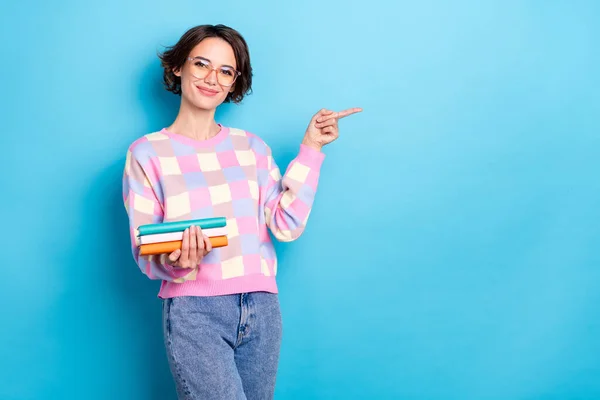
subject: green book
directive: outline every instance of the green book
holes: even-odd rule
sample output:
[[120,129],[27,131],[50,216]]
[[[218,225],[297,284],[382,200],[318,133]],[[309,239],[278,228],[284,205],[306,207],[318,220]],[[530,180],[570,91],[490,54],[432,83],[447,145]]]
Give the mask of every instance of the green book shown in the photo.
[[138,231],[139,231],[138,236],[183,231],[191,226],[191,225],[198,226],[202,229],[217,228],[226,226],[226,217],[215,217],[213,218],[209,218],[190,220],[177,221],[153,224],[148,224],[139,226]]

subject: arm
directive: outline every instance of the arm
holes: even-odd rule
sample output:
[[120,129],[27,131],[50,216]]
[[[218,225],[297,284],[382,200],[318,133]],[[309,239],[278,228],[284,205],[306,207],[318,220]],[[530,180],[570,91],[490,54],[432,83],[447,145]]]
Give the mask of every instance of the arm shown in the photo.
[[267,224],[276,238],[281,241],[291,241],[297,239],[303,232],[313,205],[314,197],[316,192],[321,165],[325,156],[321,151],[322,147],[332,142],[338,138],[338,120],[363,110],[359,108],[353,108],[338,112],[322,109],[313,116],[308,126],[297,157],[290,164],[286,172],[282,178],[269,148],[267,152],[268,183],[265,207],[265,216]]
[[132,150],[130,149],[127,154],[126,163],[123,176],[123,195],[124,203],[128,216],[132,254],[141,271],[151,279],[179,282],[196,279],[197,269],[179,268],[167,264],[167,254],[144,256],[139,256],[137,237],[138,227],[145,224],[162,222],[164,213],[161,202],[157,198],[155,189],[144,169]]
[[278,241],[288,242],[297,239],[304,230],[312,207],[317,187],[320,170],[324,157],[323,153],[311,147],[301,144],[299,154],[290,164],[283,177],[269,149],[267,153],[267,162],[268,174],[265,205],[265,220],[272,233]]

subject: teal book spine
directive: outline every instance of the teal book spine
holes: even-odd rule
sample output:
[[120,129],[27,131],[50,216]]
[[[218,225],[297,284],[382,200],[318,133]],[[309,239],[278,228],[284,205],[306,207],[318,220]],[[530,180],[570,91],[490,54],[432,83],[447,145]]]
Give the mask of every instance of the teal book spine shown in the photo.
[[226,217],[215,217],[213,218],[208,218],[191,220],[177,221],[154,224],[148,224],[139,226],[138,231],[138,236],[183,231],[191,226],[191,225],[198,226],[202,229],[217,228],[226,226]]

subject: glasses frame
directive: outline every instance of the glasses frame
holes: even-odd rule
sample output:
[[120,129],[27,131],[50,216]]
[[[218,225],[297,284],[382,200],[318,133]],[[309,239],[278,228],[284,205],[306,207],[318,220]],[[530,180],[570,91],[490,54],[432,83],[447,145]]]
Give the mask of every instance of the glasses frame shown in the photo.
[[241,74],[241,72],[236,70],[237,69],[231,68],[234,73],[233,81],[230,85],[222,84],[219,80],[219,75],[217,72],[218,67],[214,67],[214,65],[208,60],[202,57],[196,56],[198,57],[187,57],[187,61],[192,61],[199,60],[207,62],[211,68],[204,77],[200,77],[192,73],[192,75],[198,79],[206,79],[214,70],[217,82],[222,86],[227,87],[231,87],[235,83],[237,79]]

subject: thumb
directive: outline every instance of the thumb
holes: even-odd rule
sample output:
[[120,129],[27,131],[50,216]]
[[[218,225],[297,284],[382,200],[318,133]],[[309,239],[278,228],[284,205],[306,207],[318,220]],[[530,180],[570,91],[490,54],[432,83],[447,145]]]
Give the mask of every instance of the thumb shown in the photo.
[[332,111],[324,108],[320,110],[313,116],[312,121],[313,123],[317,122],[321,122],[319,120],[320,117],[327,116],[333,113],[333,111]]

